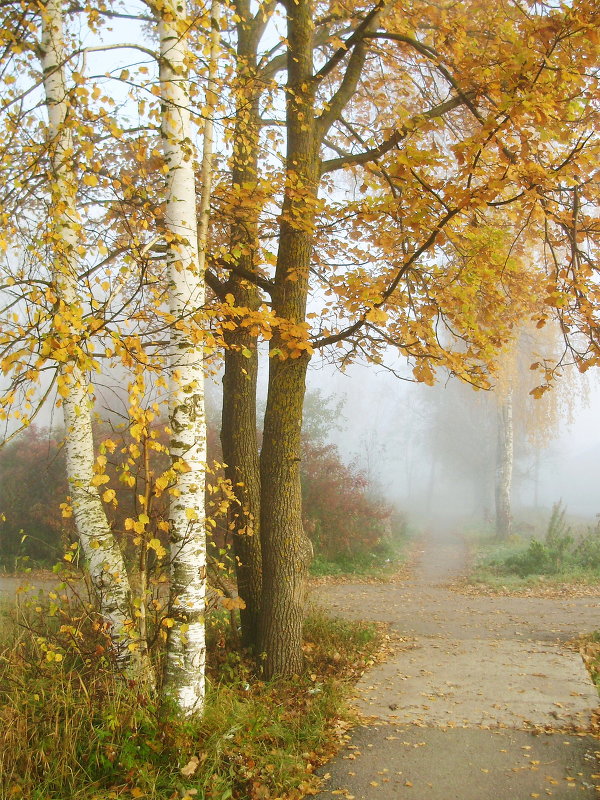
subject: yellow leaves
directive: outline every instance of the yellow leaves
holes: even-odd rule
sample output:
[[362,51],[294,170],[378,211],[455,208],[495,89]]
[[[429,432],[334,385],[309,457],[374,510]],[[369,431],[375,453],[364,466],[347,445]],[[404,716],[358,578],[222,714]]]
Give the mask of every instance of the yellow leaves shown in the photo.
[[550,389],[550,385],[540,385],[531,390],[529,393],[535,400],[539,399]]
[[102,494],[102,498],[105,503],[114,502],[116,505],[116,493],[114,489],[108,489]]
[[175,621],[174,619],[169,617],[166,617],[162,619],[161,623],[162,627],[171,628],[175,625]]
[[90,482],[92,486],[100,486],[109,482],[110,478],[107,474],[101,473],[102,474],[97,474],[93,476]]
[[64,518],[69,518],[73,516],[73,509],[71,504],[67,502],[60,503],[61,515]]
[[367,321],[371,322],[374,324],[384,324],[387,322],[388,316],[387,312],[381,308],[372,308],[367,312],[366,317]]
[[87,173],[83,178],[83,183],[87,186],[94,187],[99,184],[99,180],[96,174],[91,173]]
[[175,475],[172,470],[169,470],[156,478],[155,483],[155,493],[158,497],[169,485],[174,479]]
[[130,433],[132,437],[137,441],[141,441],[143,435],[146,428],[140,423],[134,423],[130,428]]
[[239,609],[245,609],[246,605],[243,599],[239,597],[228,597],[224,596],[219,599],[221,604],[226,610],[231,611]]
[[186,508],[185,511],[185,515],[188,521],[195,521],[199,519],[198,513],[196,509],[192,508]]
[[143,534],[145,530],[146,526],[150,521],[148,515],[144,513],[138,515],[137,520],[130,518],[126,518],[124,524],[126,530],[132,530],[138,534]]
[[162,544],[158,538],[151,538],[147,544],[148,548],[154,550],[158,558],[162,558],[167,555],[167,551]]
[[69,356],[67,349],[64,347],[59,347],[50,351],[49,354],[50,356],[60,363],[64,363],[68,360]]
[[58,663],[62,662],[63,658],[62,654],[54,650],[48,649],[45,655],[46,661]]
[[136,482],[136,477],[127,470],[124,470],[119,477],[119,481],[127,486],[131,488],[135,486]]
[[413,369],[413,374],[416,380],[430,386],[433,386],[435,382],[435,377],[427,360],[421,358]]

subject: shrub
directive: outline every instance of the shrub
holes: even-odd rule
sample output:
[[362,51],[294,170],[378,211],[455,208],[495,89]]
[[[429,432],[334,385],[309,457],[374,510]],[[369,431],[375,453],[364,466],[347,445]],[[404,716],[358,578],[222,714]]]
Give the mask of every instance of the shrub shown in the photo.
[[369,554],[391,535],[391,507],[375,495],[363,472],[352,466],[346,466],[341,460],[338,449],[334,445],[305,443],[303,449],[302,476],[303,498],[303,517],[305,529],[312,541],[316,553],[329,560],[336,560],[342,557],[350,558],[358,554]]
[[345,683],[362,672],[379,643],[375,627],[335,620],[314,613],[307,619],[304,648],[309,670],[292,681],[253,681],[252,667],[241,652],[232,650],[225,628],[219,634],[217,619],[211,633],[208,660],[209,679],[205,714],[199,719],[181,720],[167,708],[158,708],[154,692],[115,671],[94,651],[103,644],[102,632],[86,627],[76,648],[56,639],[62,622],[37,611],[34,603],[8,635],[6,625],[0,645],[0,798],[39,800],[106,800],[113,797],[136,797],[157,800],[172,797],[203,798],[207,800],[257,800],[285,795],[294,789],[304,796],[314,763],[319,760],[335,725],[346,692]]
[[67,494],[64,454],[57,437],[46,429],[32,426],[3,448],[0,455],[0,491],[2,520],[0,524],[0,566],[12,571],[25,559],[32,566],[46,565],[54,562],[61,551],[61,545],[70,538],[72,531],[72,521],[63,519],[59,506]]
[[544,541],[532,539],[525,549],[490,561],[488,565],[501,574],[514,574],[523,578],[533,575],[559,575],[571,570],[579,570],[596,571],[600,570],[600,524],[590,528],[582,535],[576,538],[565,520],[566,510],[559,502],[553,506]]

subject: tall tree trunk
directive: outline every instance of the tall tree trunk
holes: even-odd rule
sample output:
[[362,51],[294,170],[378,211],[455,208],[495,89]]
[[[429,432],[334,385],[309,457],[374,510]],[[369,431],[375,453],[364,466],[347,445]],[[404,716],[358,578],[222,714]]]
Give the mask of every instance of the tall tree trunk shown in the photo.
[[[300,469],[302,410],[305,391],[305,379],[309,358],[307,351],[293,352],[284,327],[280,327],[273,336],[267,402],[260,462],[261,472],[261,536],[263,567],[263,595],[261,616],[260,647],[265,654],[264,671],[266,677],[299,673],[303,667],[302,638],[306,576],[313,548],[302,527]],[[277,317],[292,324],[303,324],[305,318],[319,172],[318,145],[315,132],[312,57],[313,43],[312,4],[306,0],[288,6],[288,61],[286,185],[282,214],[273,300],[273,309]]]
[[500,539],[506,539],[511,535],[512,527],[511,502],[511,495],[513,464],[513,428],[512,405],[512,392],[510,389],[504,398],[498,400],[497,413],[497,438],[495,499],[496,511],[496,536]]
[[163,0],[157,10],[160,45],[160,80],[162,107],[162,135],[165,160],[168,167],[165,221],[168,242],[169,288],[170,311],[175,323],[171,328],[169,354],[169,419],[171,431],[170,455],[178,476],[170,500],[171,578],[171,626],[168,633],[164,691],[184,715],[201,712],[204,704],[205,688],[205,629],[206,553],[204,493],[205,489],[206,438],[204,404],[203,346],[194,322],[194,313],[204,305],[204,276],[199,262],[193,138],[190,120],[189,75],[189,54],[185,43],[190,24],[183,0]]
[[[262,561],[260,539],[260,480],[256,417],[256,394],[258,367],[257,335],[238,324],[235,330],[225,331],[225,342],[221,439],[227,478],[231,480],[238,502],[231,515],[234,539],[238,593],[246,605],[240,612],[243,646],[253,647],[257,644],[262,585]],[[239,200],[251,194],[257,183],[259,148],[259,102],[261,89],[257,76],[256,56],[258,41],[257,26],[252,17],[249,0],[238,0],[236,7],[238,18],[238,101],[232,153],[232,190],[240,195]],[[231,230],[231,252],[240,273],[250,274],[254,273],[258,242],[258,208],[256,204],[236,202]],[[257,311],[261,302],[260,293],[255,285],[233,272],[225,290],[233,295],[235,307]]]
[[76,207],[77,180],[72,167],[74,152],[71,122],[68,118],[70,106],[64,71],[65,57],[62,9],[60,0],[48,0],[41,13],[42,19],[41,59],[48,117],[48,141],[50,150],[52,207],[48,240],[54,259],[53,281],[57,297],[55,319],[55,349],[68,353],[60,359],[59,384],[65,427],[65,445],[68,479],[77,531],[103,617],[110,623],[112,640],[121,661],[127,661],[129,653],[127,647],[132,623],[129,602],[129,584],[122,554],[109,525],[98,489],[92,483],[95,459],[91,415],[92,398],[89,383],[81,361],[85,356],[78,342],[85,332],[82,328],[82,307],[77,288],[78,260],[76,250],[79,240],[80,219]]
[[[266,677],[296,674],[302,669],[302,633],[306,577],[312,554],[312,546],[302,527],[300,469],[302,414],[306,373],[311,350],[304,338],[310,269],[320,176],[320,147],[332,124],[337,120],[354,93],[362,72],[366,55],[366,41],[359,36],[348,54],[343,78],[319,115],[316,111],[315,96],[317,86],[329,71],[320,76],[313,74],[314,21],[312,0],[295,0],[287,4],[286,180],[279,234],[279,242],[272,307],[279,322],[272,340],[268,394],[260,461],[261,477],[261,538],[263,565],[263,584],[260,635],[260,646],[265,655],[264,669]],[[364,18],[363,33],[375,29],[383,10],[382,1]]]

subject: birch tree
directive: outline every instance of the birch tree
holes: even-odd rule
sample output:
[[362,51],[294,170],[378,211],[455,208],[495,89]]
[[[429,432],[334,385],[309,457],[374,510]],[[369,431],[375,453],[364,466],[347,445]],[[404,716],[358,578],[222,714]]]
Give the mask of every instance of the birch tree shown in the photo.
[[514,454],[514,436],[512,398],[512,389],[508,388],[504,393],[497,397],[496,419],[497,423],[496,469],[495,482],[496,536],[504,541],[510,537],[512,530],[512,520],[511,497]]
[[49,0],[41,12],[42,22],[41,61],[48,118],[48,144],[51,168],[50,183],[51,209],[47,234],[47,243],[52,255],[52,282],[55,295],[53,326],[54,337],[49,355],[59,363],[58,386],[64,415],[66,460],[73,512],[81,545],[100,604],[100,612],[110,625],[113,642],[121,659],[128,658],[127,645],[132,624],[129,606],[129,585],[123,557],[109,525],[95,480],[94,466],[95,460],[91,413],[93,398],[85,370],[85,353],[82,347],[82,303],[77,291],[77,274],[79,267],[77,252],[81,222],[77,207],[77,179],[72,164],[74,151],[70,99],[64,72],[65,56],[62,0]]
[[[163,107],[161,127],[165,161],[168,168],[165,219],[171,324],[168,367],[169,379],[169,422],[171,437],[169,450],[178,478],[171,490],[170,510],[171,566],[171,623],[167,643],[165,692],[185,715],[200,712],[204,701],[206,558],[204,492],[206,457],[206,431],[204,405],[204,347],[198,320],[205,301],[204,277],[199,254],[193,137],[190,116],[190,53],[186,41],[190,23],[184,4],[178,0],[167,0],[156,7],[160,42],[160,84]],[[212,135],[205,131],[203,202],[201,206],[201,248],[205,251]],[[214,65],[216,53],[213,48],[211,60]]]

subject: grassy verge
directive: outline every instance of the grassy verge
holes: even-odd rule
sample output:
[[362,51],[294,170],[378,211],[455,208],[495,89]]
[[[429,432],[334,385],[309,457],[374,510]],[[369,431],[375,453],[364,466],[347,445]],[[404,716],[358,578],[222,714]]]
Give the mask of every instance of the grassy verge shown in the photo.
[[468,583],[485,585],[493,589],[514,590],[555,586],[568,584],[591,585],[600,584],[600,529],[598,525],[575,529],[568,525],[565,519],[565,512],[558,503],[552,511],[545,533],[538,537],[525,537],[513,536],[508,542],[499,542],[493,539],[472,539],[473,561]]
[[68,652],[50,657],[36,633],[26,629],[9,630],[0,646],[0,798],[32,800],[108,800],[112,798],[146,798],[150,800],[262,800],[299,796],[310,788],[314,766],[325,758],[338,731],[350,682],[371,660],[379,645],[376,627],[338,621],[313,613],[306,622],[305,649],[308,671],[291,681],[257,681],[245,654],[232,649],[223,620],[212,621],[209,654],[209,683],[206,711],[202,719],[186,722],[158,706],[155,697],[134,683],[115,676],[101,656],[83,658]]
[[360,551],[341,554],[335,558],[329,559],[320,554],[316,555],[311,566],[310,575],[316,578],[332,576],[337,577],[362,577],[377,580],[386,580],[396,573],[406,562],[410,538],[408,534],[404,534],[382,544],[370,551]]

